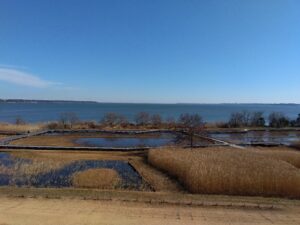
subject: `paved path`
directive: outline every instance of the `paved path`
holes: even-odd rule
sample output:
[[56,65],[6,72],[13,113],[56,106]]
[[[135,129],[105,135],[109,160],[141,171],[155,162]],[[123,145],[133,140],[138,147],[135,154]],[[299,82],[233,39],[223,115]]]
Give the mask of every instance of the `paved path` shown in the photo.
[[109,201],[100,201],[69,199],[40,199],[12,198],[0,197],[0,225],[83,225],[177,225],[181,224],[188,225],[251,225],[271,224],[280,225],[300,225],[300,207],[293,206],[282,210],[268,210],[214,207],[196,207],[148,204],[142,203],[129,203]]

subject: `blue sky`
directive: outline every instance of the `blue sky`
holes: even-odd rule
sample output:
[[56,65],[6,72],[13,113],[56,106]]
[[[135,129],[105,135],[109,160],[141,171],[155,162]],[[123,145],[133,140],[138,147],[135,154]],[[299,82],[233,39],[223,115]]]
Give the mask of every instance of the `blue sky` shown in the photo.
[[243,102],[270,103],[300,103],[300,1],[296,0],[156,0],[57,0],[53,1],[47,0],[0,0],[0,98],[57,99],[84,100],[94,100],[106,102],[203,103]]

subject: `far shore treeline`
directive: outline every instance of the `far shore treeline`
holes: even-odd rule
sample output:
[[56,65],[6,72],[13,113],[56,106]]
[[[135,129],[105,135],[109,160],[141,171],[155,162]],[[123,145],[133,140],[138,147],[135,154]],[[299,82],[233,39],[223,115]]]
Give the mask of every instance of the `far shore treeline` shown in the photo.
[[[207,128],[250,128],[269,127],[273,128],[296,127],[300,127],[300,112],[296,119],[292,120],[280,112],[274,112],[265,117],[263,112],[257,111],[252,112],[247,111],[237,112],[231,114],[229,120],[225,121],[210,123],[206,123],[199,114],[193,114],[185,113],[180,115],[178,119],[172,117],[162,118],[162,116],[158,114],[150,114],[147,112],[140,112],[136,114],[133,121],[129,121],[124,115],[112,112],[107,113],[97,121],[81,121],[75,112],[65,112],[60,114],[57,121],[49,122],[46,125],[48,129],[60,129],[77,128],[83,128],[90,129],[110,127],[131,128],[158,128],[169,129],[186,127],[187,124],[197,124]],[[26,124],[26,121],[20,117],[15,118],[15,124],[18,125]]]

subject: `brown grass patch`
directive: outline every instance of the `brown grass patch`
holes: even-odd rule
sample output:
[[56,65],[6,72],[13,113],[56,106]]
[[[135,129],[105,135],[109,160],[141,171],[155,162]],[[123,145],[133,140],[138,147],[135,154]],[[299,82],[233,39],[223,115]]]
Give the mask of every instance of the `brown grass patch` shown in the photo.
[[0,123],[0,131],[5,132],[32,132],[40,130],[42,130],[42,129],[44,125],[42,124],[26,124],[20,125],[5,123]]
[[73,142],[79,137],[75,135],[59,135],[57,136],[32,136],[30,137],[17,140],[11,142],[10,144],[16,145],[35,146],[63,146],[72,147],[77,145]]
[[73,175],[72,182],[74,187],[81,188],[88,188],[107,189],[114,189],[120,186],[121,179],[116,171],[112,169],[90,169],[85,171],[79,172]]
[[281,160],[277,160],[251,151],[228,148],[209,148],[205,149],[192,150],[186,149],[162,149],[150,150],[148,158],[149,162],[158,168],[168,172],[169,174],[178,178],[190,192],[195,193],[217,194],[240,195],[274,196],[293,197],[300,198],[300,170],[288,163]]

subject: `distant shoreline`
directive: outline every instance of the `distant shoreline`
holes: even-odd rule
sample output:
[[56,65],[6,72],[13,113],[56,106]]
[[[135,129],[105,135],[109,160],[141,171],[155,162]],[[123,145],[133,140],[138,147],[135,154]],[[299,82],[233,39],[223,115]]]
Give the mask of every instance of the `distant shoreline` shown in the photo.
[[35,103],[33,104],[40,103],[83,103],[94,104],[98,104],[98,102],[94,101],[83,101],[61,100],[34,100],[18,99],[0,99],[0,103]]
[[151,103],[147,102],[141,103],[143,102],[138,103],[132,102],[106,102],[90,101],[70,100],[47,100],[27,99],[0,99],[0,103],[34,103],[32,104],[41,103],[78,103],[99,104],[137,104],[158,105],[300,105],[300,103]]

